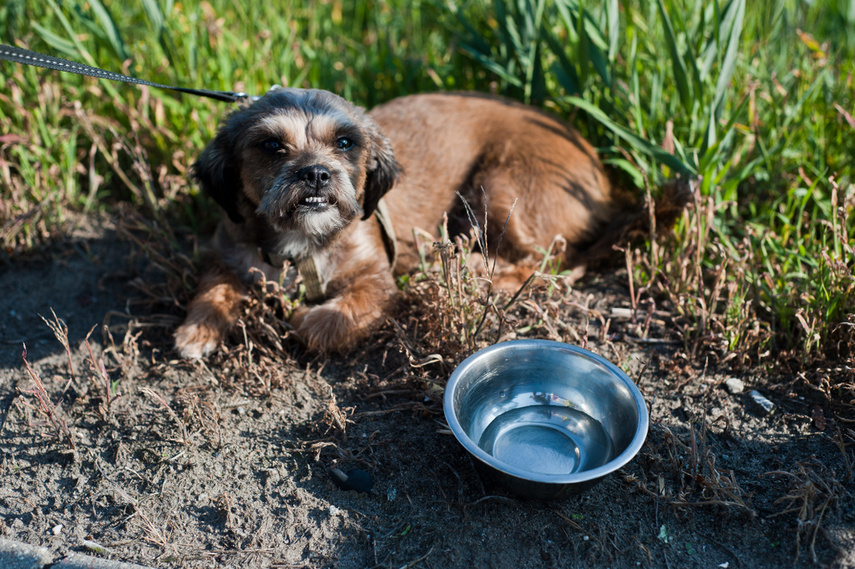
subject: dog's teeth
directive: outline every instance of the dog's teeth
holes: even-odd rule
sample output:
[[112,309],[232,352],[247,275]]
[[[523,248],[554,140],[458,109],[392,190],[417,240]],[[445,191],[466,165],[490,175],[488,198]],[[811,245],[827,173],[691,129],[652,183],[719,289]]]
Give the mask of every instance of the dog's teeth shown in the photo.
[[303,200],[303,203],[312,204],[321,204],[326,203],[329,201],[327,199],[323,197],[319,197],[315,196],[316,197],[308,197]]

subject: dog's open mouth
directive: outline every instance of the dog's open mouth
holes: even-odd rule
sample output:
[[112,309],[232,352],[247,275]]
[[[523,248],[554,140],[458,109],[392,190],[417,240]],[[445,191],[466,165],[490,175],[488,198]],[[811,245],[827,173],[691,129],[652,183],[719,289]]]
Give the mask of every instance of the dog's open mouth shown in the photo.
[[311,196],[305,198],[298,203],[299,207],[306,207],[314,209],[322,208],[326,208],[330,205],[330,201],[327,197],[317,196]]
[[306,212],[321,212],[336,204],[335,199],[328,196],[306,196],[294,205],[290,211],[293,213],[299,210]]

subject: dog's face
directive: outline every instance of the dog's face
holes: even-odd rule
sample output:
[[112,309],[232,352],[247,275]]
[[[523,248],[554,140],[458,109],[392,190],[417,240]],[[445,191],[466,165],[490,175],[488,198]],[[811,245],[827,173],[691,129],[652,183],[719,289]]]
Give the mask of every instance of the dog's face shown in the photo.
[[261,217],[276,231],[297,231],[319,245],[326,243],[358,216],[366,218],[372,213],[381,197],[393,186],[398,174],[398,167],[388,140],[380,133],[376,124],[360,109],[332,93],[315,90],[278,89],[267,94],[249,107],[237,111],[230,116],[194,166],[195,174],[203,189],[219,203],[234,222],[245,223]]

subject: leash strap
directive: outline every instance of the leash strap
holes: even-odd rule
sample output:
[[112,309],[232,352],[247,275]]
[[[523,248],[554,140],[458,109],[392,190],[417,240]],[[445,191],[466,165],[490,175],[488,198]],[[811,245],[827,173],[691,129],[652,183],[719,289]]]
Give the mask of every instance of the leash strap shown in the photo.
[[20,64],[35,66],[53,70],[68,72],[86,76],[123,82],[171,90],[189,94],[211,98],[226,102],[237,102],[248,98],[247,93],[218,91],[186,88],[166,85],[143,80],[49,55],[4,44],[0,44],[0,59]]
[[382,236],[390,266],[390,269],[394,270],[396,264],[398,251],[396,237],[390,214],[384,198],[381,198],[379,201],[374,213],[380,224]]
[[313,256],[308,256],[296,262],[296,264],[302,278],[305,288],[306,300],[311,303],[315,304],[324,301],[326,294],[326,284],[319,273]]

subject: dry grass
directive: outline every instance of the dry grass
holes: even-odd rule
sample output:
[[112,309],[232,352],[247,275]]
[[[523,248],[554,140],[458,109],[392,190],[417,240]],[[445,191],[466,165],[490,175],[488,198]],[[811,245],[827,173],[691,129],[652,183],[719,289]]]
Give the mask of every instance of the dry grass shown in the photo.
[[64,348],[67,358],[70,376],[69,383],[74,380],[75,375],[71,352],[68,337],[68,327],[63,321],[59,319],[53,309],[52,307],[51,312],[53,319],[49,320],[41,316],[40,317],[51,330],[56,338]]
[[793,470],[768,472],[764,476],[777,478],[787,485],[786,494],[776,501],[783,509],[769,517],[783,516],[795,514],[796,524],[796,545],[793,563],[798,564],[803,545],[807,545],[807,551],[813,564],[819,564],[816,548],[817,536],[821,534],[823,518],[829,510],[833,508],[845,497],[851,499],[852,491],[838,479],[837,475],[819,460],[814,459],[797,464]]
[[447,234],[441,227],[439,239],[422,232],[420,270],[407,279],[404,294],[405,308],[401,309],[394,322],[397,341],[405,353],[411,366],[416,369],[440,363],[442,371],[449,371],[467,356],[484,347],[518,337],[531,336],[585,344],[587,340],[587,330],[580,331],[569,316],[580,311],[587,315],[591,314],[572,286],[572,277],[560,273],[555,259],[561,252],[561,241],[554,242],[545,253],[540,271],[534,272],[514,294],[493,288],[491,278],[495,265],[495,258],[488,258],[477,252],[487,250],[478,227],[467,237],[457,236],[453,242],[442,237]]
[[69,428],[61,407],[62,395],[60,395],[56,404],[52,403],[50,397],[40,376],[32,367],[27,359],[27,353],[26,344],[23,347],[22,359],[26,368],[27,372],[33,383],[34,388],[30,390],[24,391],[25,394],[32,395],[38,402],[37,412],[43,416],[51,427],[53,431],[53,436],[58,440],[62,441],[71,451],[75,450],[73,434]]
[[[90,344],[89,339],[94,328],[94,326],[89,332],[84,340],[84,344],[87,350],[89,357],[89,365],[94,381],[102,393],[100,397],[101,402],[99,408],[102,417],[106,422],[110,417],[113,403],[119,398],[114,382],[111,380],[102,357],[96,357]],[[71,362],[69,353],[69,364]]]
[[756,514],[747,494],[741,489],[734,472],[716,466],[717,458],[708,441],[708,426],[705,417],[698,426],[691,424],[687,433],[660,424],[653,427],[650,439],[642,452],[643,470],[640,478],[633,474],[625,474],[625,480],[657,500],[669,505],[678,517],[685,517],[687,511],[696,508],[716,508],[731,514],[746,514],[751,517]]
[[149,388],[139,388],[140,392],[156,400],[161,405],[176,424],[181,432],[181,437],[175,440],[185,446],[189,445],[191,441],[184,421],[177,415],[163,397],[153,390]]

